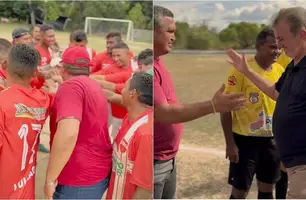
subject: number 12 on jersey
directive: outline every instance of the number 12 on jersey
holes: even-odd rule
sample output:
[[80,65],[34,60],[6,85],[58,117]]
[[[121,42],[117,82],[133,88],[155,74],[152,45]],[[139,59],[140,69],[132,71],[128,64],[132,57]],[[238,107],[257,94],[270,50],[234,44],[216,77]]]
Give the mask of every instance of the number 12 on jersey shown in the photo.
[[[23,150],[22,155],[21,170],[22,172],[25,168],[26,164],[26,159],[28,154],[29,148],[28,141],[27,143],[27,138],[29,131],[29,127],[27,124],[23,124],[20,129],[19,128],[18,134],[21,140],[22,138],[23,140]],[[32,152],[32,154],[29,161],[29,164],[33,163],[36,150],[34,149],[41,131],[42,127],[42,125],[40,124],[31,124],[31,128],[33,131],[37,131],[37,134],[31,150]]]

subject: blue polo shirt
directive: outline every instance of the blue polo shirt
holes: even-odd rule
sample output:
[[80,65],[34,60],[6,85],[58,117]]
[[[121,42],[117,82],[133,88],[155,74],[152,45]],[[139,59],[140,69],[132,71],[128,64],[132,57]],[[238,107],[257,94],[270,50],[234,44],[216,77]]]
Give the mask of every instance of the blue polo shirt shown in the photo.
[[285,167],[288,168],[300,165],[306,165],[306,55],[295,67],[293,61],[291,61],[279,80],[275,85],[276,89],[279,93],[273,117],[273,131],[275,136],[277,147]]

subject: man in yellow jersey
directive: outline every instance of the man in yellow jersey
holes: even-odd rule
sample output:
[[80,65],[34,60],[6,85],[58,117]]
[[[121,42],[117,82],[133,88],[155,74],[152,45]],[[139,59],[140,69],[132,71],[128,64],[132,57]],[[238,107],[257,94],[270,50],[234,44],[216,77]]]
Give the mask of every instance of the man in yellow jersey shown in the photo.
[[[238,93],[243,92],[248,100],[246,106],[240,110],[221,114],[221,120],[226,142],[226,156],[230,161],[228,184],[232,185],[232,190],[230,199],[242,198],[246,198],[255,174],[257,179],[258,187],[258,199],[268,199],[273,198],[273,185],[277,182],[280,177],[280,160],[276,149],[272,131],[272,117],[275,106],[275,101],[271,99],[262,92],[251,82],[234,68],[232,68],[228,76],[225,93]],[[276,82],[282,75],[284,68],[278,64],[276,62],[280,52],[272,29],[263,29],[256,38],[256,55],[248,60],[249,66],[263,78],[269,80]]]
[[281,49],[281,53],[276,62],[282,66],[286,69],[288,65],[292,60],[291,58],[287,56],[283,48]]

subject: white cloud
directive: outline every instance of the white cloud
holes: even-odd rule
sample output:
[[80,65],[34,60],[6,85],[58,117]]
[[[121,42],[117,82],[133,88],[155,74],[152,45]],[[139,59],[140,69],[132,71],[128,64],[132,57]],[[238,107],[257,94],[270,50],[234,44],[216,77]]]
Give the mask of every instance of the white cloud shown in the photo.
[[222,3],[216,3],[215,6],[218,10],[222,11],[226,10],[225,9]]
[[261,1],[224,1],[220,2],[212,1],[202,1],[176,2],[172,1],[162,2],[157,2],[156,4],[169,8],[174,14],[176,20],[181,21],[185,21],[191,24],[196,24],[200,23],[204,20],[208,21],[210,26],[217,27],[218,31],[224,28],[231,22],[247,21],[260,24],[269,22],[273,14],[275,14],[280,8],[284,8],[294,6],[301,6],[306,8],[306,0],[283,0],[281,1],[265,1],[264,3]]

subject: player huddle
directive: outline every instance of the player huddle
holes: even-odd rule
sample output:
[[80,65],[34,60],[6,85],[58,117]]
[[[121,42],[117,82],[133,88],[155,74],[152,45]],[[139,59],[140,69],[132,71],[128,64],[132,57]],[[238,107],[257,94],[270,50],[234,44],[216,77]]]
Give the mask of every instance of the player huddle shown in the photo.
[[151,49],[144,50],[136,58],[122,39],[119,32],[111,32],[106,36],[107,44],[106,51],[98,54],[91,48],[87,47],[88,41],[86,34],[82,31],[71,32],[69,45],[65,50],[60,47],[55,38],[55,31],[47,25],[33,26],[30,31],[23,29],[17,29],[13,31],[13,44],[4,39],[0,39],[1,86],[0,99],[0,198],[18,198],[35,199],[35,171],[40,133],[48,117],[50,116],[50,145],[51,149],[44,188],[45,198],[66,199],[73,198],[101,199],[107,189],[107,199],[126,199],[137,198],[146,199],[152,196],[152,182],[153,164],[152,135],[153,118],[152,110],[153,100],[152,75],[153,53]]

